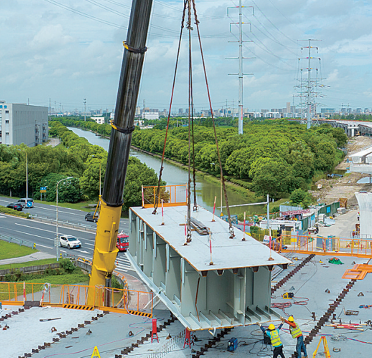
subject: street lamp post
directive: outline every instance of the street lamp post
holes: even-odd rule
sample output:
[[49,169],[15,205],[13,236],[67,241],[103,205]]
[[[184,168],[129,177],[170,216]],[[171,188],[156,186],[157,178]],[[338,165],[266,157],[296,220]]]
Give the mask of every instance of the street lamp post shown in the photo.
[[61,181],[65,181],[74,178],[72,177],[69,177],[62,179],[57,182],[56,187],[56,253],[57,263],[59,260],[59,250],[58,233],[58,186]]

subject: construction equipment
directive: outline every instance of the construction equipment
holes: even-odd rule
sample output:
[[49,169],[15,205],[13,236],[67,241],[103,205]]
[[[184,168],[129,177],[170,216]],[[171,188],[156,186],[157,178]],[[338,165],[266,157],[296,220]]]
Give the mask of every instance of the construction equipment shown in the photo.
[[321,336],[320,340],[319,341],[316,349],[313,354],[313,358],[315,358],[317,354],[317,352],[320,346],[321,342],[323,342],[324,350],[324,354],[326,358],[331,358],[328,346],[327,341],[325,336]]
[[282,297],[284,299],[292,299],[294,297],[294,293],[292,292],[287,292],[283,294]]
[[237,349],[238,345],[238,341],[237,338],[233,337],[228,341],[227,351],[232,352],[233,352]]
[[[124,51],[115,111],[115,116],[112,125],[105,178],[102,196],[100,196],[100,210],[97,228],[89,286],[93,287],[97,286],[110,287],[112,273],[115,267],[115,261],[118,251],[116,245],[123,198],[124,185],[128,163],[132,134],[134,128],[134,119],[142,69],[146,47],[145,48],[152,5],[152,0],[133,0],[127,36],[127,40],[123,42]],[[96,303],[93,289],[88,292],[88,304]],[[104,296],[105,302],[109,302],[110,297]]]

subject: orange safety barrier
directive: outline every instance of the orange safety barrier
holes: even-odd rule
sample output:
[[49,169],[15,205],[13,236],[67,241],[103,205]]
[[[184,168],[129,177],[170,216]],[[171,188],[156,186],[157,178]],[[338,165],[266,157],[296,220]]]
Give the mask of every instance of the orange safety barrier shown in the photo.
[[[152,317],[153,309],[153,293],[134,290],[113,288],[109,287],[93,287],[85,285],[61,285],[41,283],[5,282],[0,282],[0,301],[5,305],[22,305],[27,301],[39,302],[39,306],[49,306],[62,307],[71,309],[90,310],[97,308],[103,310],[126,314],[131,314]],[[88,291],[93,292],[94,296],[92,305],[87,305],[88,299]]]
[[364,264],[357,264],[351,269],[346,270],[342,278],[344,279],[348,279],[363,280],[367,274],[368,273],[372,273],[372,265]]
[[187,204],[187,185],[167,185],[165,186],[160,186],[159,198],[157,195],[158,186],[142,186],[142,207],[145,208],[153,207],[156,200],[158,207],[164,206],[165,207],[179,206],[183,206]]
[[[331,255],[360,257],[365,258],[372,258],[372,239],[366,239],[354,238],[352,239],[331,237],[333,238],[306,236],[295,236],[297,237],[292,237],[291,244],[287,245],[285,250],[282,245],[275,245],[273,250],[280,252],[290,252],[302,254]],[[282,238],[279,238],[279,242],[282,243]]]

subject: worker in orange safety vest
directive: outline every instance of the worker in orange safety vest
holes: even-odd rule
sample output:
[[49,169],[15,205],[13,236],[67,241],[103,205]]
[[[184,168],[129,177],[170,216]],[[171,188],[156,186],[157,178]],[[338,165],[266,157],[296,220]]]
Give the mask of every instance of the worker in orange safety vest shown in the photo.
[[292,338],[297,339],[296,347],[297,357],[301,358],[301,349],[304,353],[304,357],[307,358],[307,354],[306,347],[304,343],[303,336],[302,332],[298,325],[294,320],[293,316],[290,316],[287,320],[282,317],[281,316],[281,321],[288,324],[289,325],[289,329],[292,336]]
[[273,356],[273,358],[277,358],[280,355],[281,358],[285,358],[283,351],[283,345],[279,336],[279,331],[283,325],[283,323],[280,324],[277,329],[275,328],[274,324],[270,324],[268,327],[268,331],[264,329],[259,322],[255,323],[259,326],[263,333],[267,335],[270,338],[272,346],[274,347]]

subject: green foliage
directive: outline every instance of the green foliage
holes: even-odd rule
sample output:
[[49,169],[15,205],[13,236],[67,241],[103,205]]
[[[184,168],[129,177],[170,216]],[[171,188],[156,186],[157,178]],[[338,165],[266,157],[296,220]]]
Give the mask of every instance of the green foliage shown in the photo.
[[62,259],[58,262],[60,262],[60,267],[65,271],[68,273],[70,273],[74,272],[76,268],[72,262],[71,260],[67,259]]
[[[79,179],[75,178],[72,178],[64,180],[62,179],[68,178],[64,175],[60,174],[50,173],[40,181],[40,186],[47,187],[47,191],[45,197],[46,201],[56,201],[56,194],[57,184],[59,181],[58,188],[58,203],[68,202],[73,203],[78,202],[81,198],[81,193]],[[38,199],[39,195],[35,195],[35,198]]]
[[22,211],[18,211],[11,208],[7,208],[7,207],[0,206],[0,213],[4,213],[10,215],[21,217],[29,219],[30,217],[30,213],[26,213]]
[[[123,212],[128,211],[129,207],[141,205],[142,199],[142,186],[154,186],[158,184],[158,178],[154,170],[149,168],[138,159],[134,157],[129,157],[128,165],[123,199],[124,201],[123,208]],[[162,182],[162,185],[165,185],[165,182]]]
[[[346,144],[347,138],[340,129],[325,125],[306,130],[306,126],[298,123],[285,120],[254,120],[244,125],[244,135],[237,135],[236,128],[217,128],[221,160],[224,172],[232,182],[243,179],[246,184],[245,188],[255,190],[257,194],[269,194],[276,198],[289,193],[298,188],[307,189],[311,182],[316,172],[329,172],[342,159],[341,154],[336,148]],[[203,119],[198,126],[194,121],[195,155],[195,164],[198,169],[217,176],[220,171],[217,155],[213,130],[207,119]],[[183,164],[188,164],[188,127],[178,127],[169,130],[165,155]],[[133,134],[132,144],[144,150],[155,153],[161,153],[164,140],[165,131],[157,129],[136,131]]]
[[[231,118],[219,118],[215,120],[222,167],[225,174],[229,176],[229,180],[240,185],[249,190],[254,190],[259,196],[268,194],[275,198],[288,195],[294,190],[300,188],[306,191],[317,172],[330,172],[342,158],[342,154],[337,148],[345,145],[347,138],[341,128],[334,128],[326,124],[306,130],[306,126],[293,121],[281,120],[253,120],[245,122],[244,135],[237,135],[236,121]],[[218,177],[221,173],[218,158],[211,118],[194,119],[194,155],[196,168]],[[81,159],[87,164],[81,179],[83,194],[90,197],[96,196],[98,191],[97,180],[98,163],[89,159],[88,147],[73,133],[67,131],[57,122],[60,136],[64,144],[81,155]],[[192,142],[189,150],[189,132],[187,126],[188,118],[179,118],[171,119],[165,152],[166,157],[187,165],[192,148]],[[163,151],[167,118],[155,121],[145,120],[145,124],[157,124],[153,129],[135,130],[132,136],[132,145],[149,152],[159,154]],[[92,121],[85,122],[80,119],[57,118],[61,123],[108,134],[112,130],[108,124],[98,125]],[[140,189],[128,169],[125,191],[133,189],[136,194],[123,193],[125,202],[140,204]],[[147,182],[154,182],[151,178]]]
[[111,287],[114,288],[123,289],[123,286],[118,280],[115,276],[112,276],[111,281]]
[[311,195],[307,192],[301,189],[297,189],[293,191],[290,197],[290,200],[291,204],[295,205],[299,205],[305,209],[309,207],[311,203],[312,199]]

